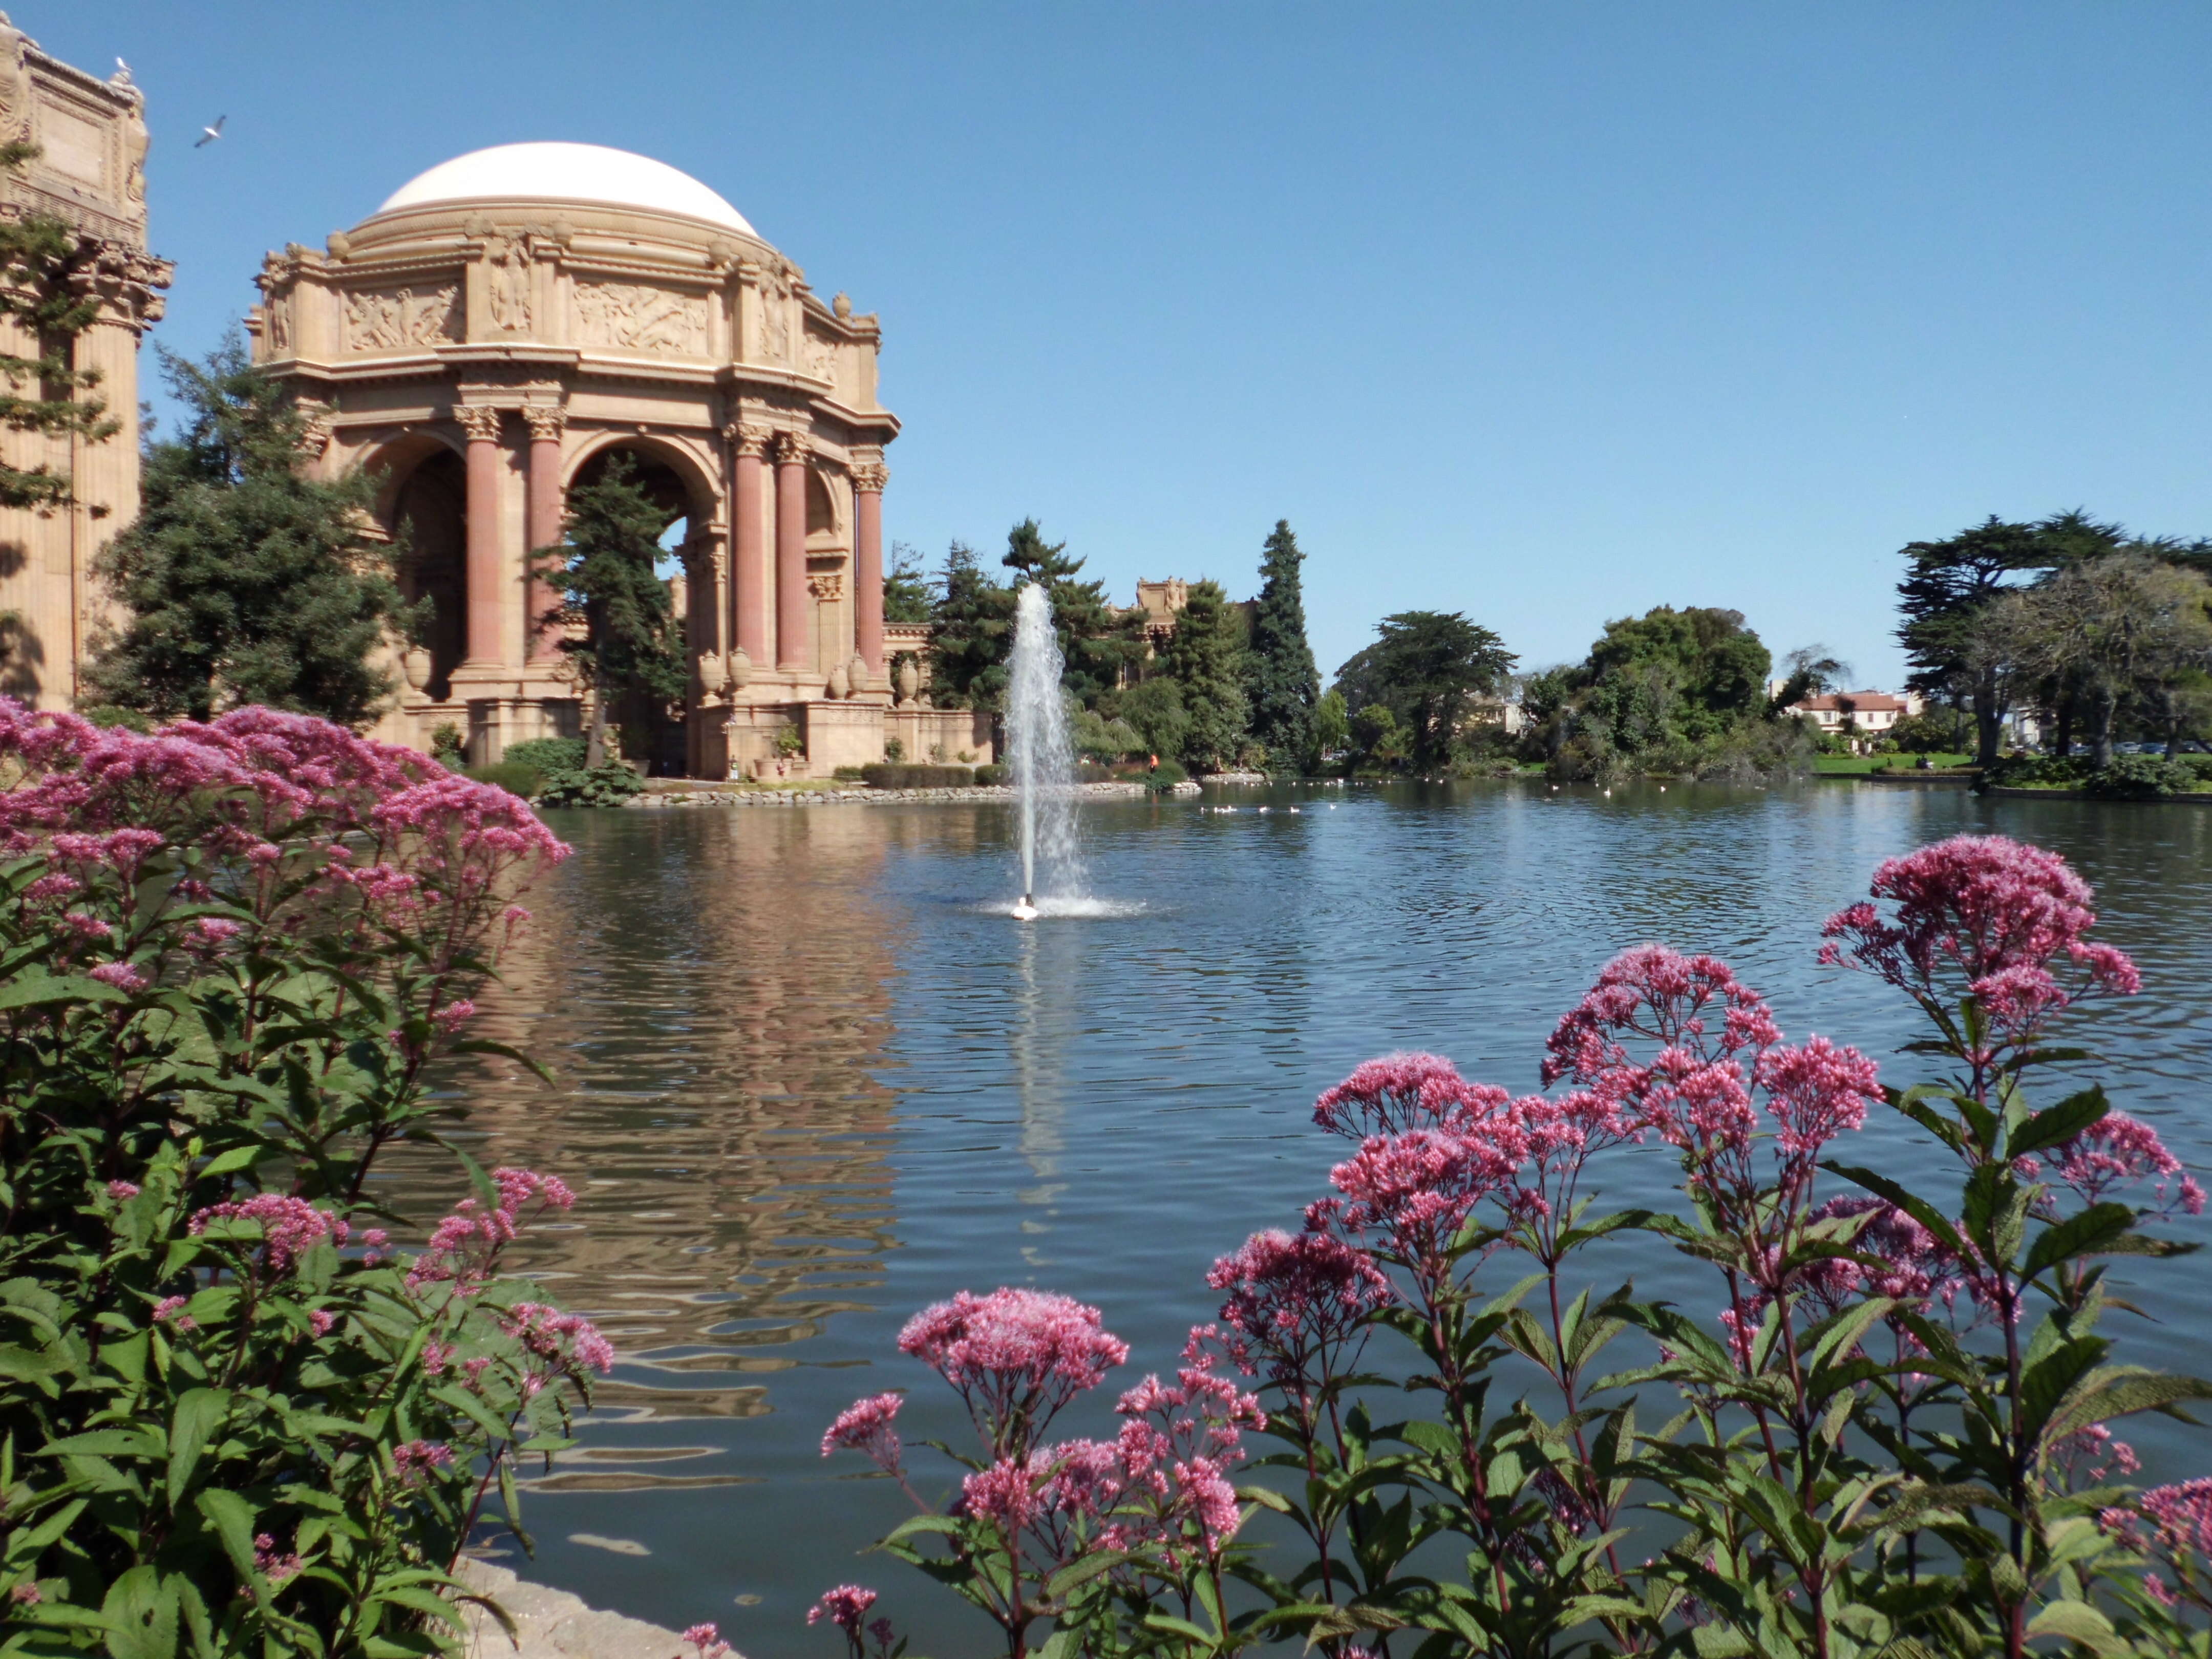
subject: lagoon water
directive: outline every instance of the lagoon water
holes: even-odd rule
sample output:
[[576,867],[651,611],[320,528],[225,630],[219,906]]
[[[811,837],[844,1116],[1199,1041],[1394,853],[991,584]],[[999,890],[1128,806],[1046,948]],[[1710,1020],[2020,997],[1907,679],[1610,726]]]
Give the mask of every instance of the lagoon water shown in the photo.
[[[1213,1314],[1204,1269],[1257,1227],[1295,1224],[1341,1146],[1310,1127],[1311,1098],[1366,1056],[1413,1047],[1449,1054],[1468,1076],[1533,1090],[1544,1035],[1616,949],[1650,939],[1722,955],[1771,997],[1788,1036],[1819,1030],[1877,1055],[1892,1082],[1925,1075],[1897,1048],[1917,1035],[1909,1007],[1867,978],[1814,964],[1821,919],[1860,895],[1879,860],[1960,830],[2006,832],[2062,851],[2100,890],[2104,936],[2136,955],[2147,994],[2080,1016],[2075,1031],[2107,1056],[2096,1075],[2200,1171],[2212,1166],[2212,810],[1973,799],[1960,790],[1814,782],[1771,790],[1644,785],[1601,793],[1519,782],[1367,788],[1284,787],[1084,808],[1085,854],[1102,914],[1010,922],[1018,862],[1013,813],[997,805],[556,814],[579,854],[529,901],[538,919],[480,1024],[554,1068],[550,1088],[503,1062],[470,1062],[447,1080],[470,1113],[457,1136],[483,1159],[557,1172],[580,1194],[574,1212],[527,1235],[514,1262],[602,1323],[623,1356],[574,1450],[525,1496],[539,1577],[663,1625],[714,1620],[750,1659],[836,1652],[836,1637],[802,1624],[814,1595],[848,1579],[872,1584],[922,1652],[982,1651],[982,1634],[911,1568],[854,1554],[908,1511],[857,1455],[818,1456],[829,1419],[858,1395],[908,1387],[908,1440],[962,1429],[950,1392],[894,1346],[907,1316],[957,1289],[1029,1283],[1092,1301],[1133,1350],[1125,1379],[1171,1366],[1188,1326]],[[2128,1265],[2151,1322],[2124,1318],[2123,1358],[2212,1374],[2212,1296],[2198,1261]],[[1855,1154],[1948,1192],[1951,1171],[1917,1131],[1887,1117],[1869,1126]],[[1704,1307],[1711,1282],[1647,1240],[1592,1267]],[[411,1155],[384,1170],[388,1199],[426,1221],[462,1189],[430,1157]],[[2166,1425],[2133,1435],[2154,1477],[2212,1471],[2212,1432]],[[1617,1154],[1604,1185],[1617,1202],[1664,1203],[1674,1164],[1657,1147]],[[1061,1421],[1066,1433],[1107,1428],[1112,1387]]]

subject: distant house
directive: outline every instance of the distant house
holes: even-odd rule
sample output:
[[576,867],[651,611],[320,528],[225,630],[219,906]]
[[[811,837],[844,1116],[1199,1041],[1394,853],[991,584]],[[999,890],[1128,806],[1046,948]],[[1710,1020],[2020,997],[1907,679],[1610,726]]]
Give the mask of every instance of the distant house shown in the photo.
[[[1870,746],[1873,740],[1882,737],[1901,719],[1923,714],[1926,701],[1917,693],[1896,694],[1874,690],[1857,690],[1820,694],[1790,705],[1787,712],[1814,720],[1824,734],[1852,737],[1855,749]],[[1779,695],[1783,682],[1770,682],[1770,696]]]

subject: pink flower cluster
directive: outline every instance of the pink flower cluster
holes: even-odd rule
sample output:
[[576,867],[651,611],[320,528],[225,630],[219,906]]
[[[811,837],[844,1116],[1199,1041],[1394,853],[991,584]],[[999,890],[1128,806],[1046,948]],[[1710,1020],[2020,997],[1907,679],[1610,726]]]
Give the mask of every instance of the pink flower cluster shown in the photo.
[[902,1395],[887,1392],[860,1400],[840,1414],[823,1437],[820,1451],[825,1458],[841,1448],[860,1450],[886,1472],[896,1475],[902,1469],[902,1445],[894,1424],[902,1402]]
[[189,1231],[195,1236],[203,1235],[210,1221],[248,1222],[258,1224],[263,1243],[263,1263],[272,1276],[287,1274],[301,1255],[325,1238],[342,1246],[350,1234],[348,1223],[297,1197],[263,1193],[243,1200],[222,1202],[198,1210],[189,1221]]
[[1206,1276],[1209,1287],[1226,1293],[1219,1315],[1228,1329],[1224,1344],[1230,1358],[1249,1376],[1264,1367],[1270,1380],[1287,1387],[1316,1383],[1335,1351],[1357,1339],[1370,1314],[1395,1297],[1389,1282],[1368,1255],[1327,1233],[1308,1230],[1295,1236],[1278,1230],[1255,1233],[1237,1251],[1217,1260]]
[[422,1484],[435,1470],[452,1468],[453,1454],[450,1445],[416,1439],[401,1444],[393,1449],[392,1458],[395,1469],[404,1485],[413,1486]]
[[[2201,1561],[2212,1553],[2212,1479],[2203,1478],[2146,1490],[2130,1506],[2108,1509],[2100,1513],[2100,1526],[2123,1545],[2167,1567],[2185,1587],[2195,1587]],[[2156,1600],[2171,1607],[2181,1599],[2157,1572],[2146,1575],[2145,1588]],[[2201,1590],[2194,1599],[2203,1601]]]
[[[850,1654],[860,1655],[864,1651],[862,1630],[866,1613],[878,1598],[872,1589],[846,1583],[826,1592],[809,1611],[806,1621],[810,1626],[826,1621],[836,1626],[847,1638]],[[879,1619],[866,1626],[868,1635],[875,1641],[878,1652],[887,1656],[894,1632],[888,1620]],[[702,1659],[714,1659],[712,1655],[705,1655]]]
[[958,1392],[995,1452],[1003,1455],[1019,1443],[1034,1443],[1053,1416],[1079,1393],[1099,1384],[1108,1369],[1127,1360],[1127,1345],[1103,1329],[1099,1311],[1064,1296],[1005,1286],[980,1297],[964,1291],[917,1314],[899,1334],[900,1350],[932,1365]]
[[683,1639],[694,1648],[698,1659],[727,1659],[733,1650],[729,1644],[721,1638],[717,1624],[708,1622],[690,1626],[683,1632]]
[[281,1586],[299,1574],[302,1568],[301,1558],[295,1551],[279,1553],[272,1534],[257,1534],[253,1538],[255,1570],[269,1580],[272,1587]]
[[501,1167],[492,1172],[498,1200],[488,1212],[476,1198],[462,1200],[434,1231],[422,1254],[410,1265],[405,1279],[410,1290],[419,1291],[428,1284],[452,1282],[458,1295],[476,1295],[490,1278],[500,1251],[516,1237],[526,1215],[571,1209],[574,1201],[573,1192],[558,1178],[518,1168]]
[[[1979,1001],[1997,1046],[2030,1045],[2052,1016],[2090,995],[2135,994],[2141,987],[2140,974],[2123,951],[2086,938],[2095,921],[2092,889],[2056,854],[1999,836],[1960,836],[1882,863],[1872,880],[1873,899],[1889,902],[1893,915],[1886,917],[1875,902],[1861,902],[1832,916],[1823,928],[1822,962],[1865,968],[1925,1002],[1948,1003],[1965,993]],[[2063,982],[2053,964],[2069,970]]]
[[553,1375],[577,1376],[586,1368],[604,1374],[612,1371],[617,1356],[611,1346],[590,1320],[546,1304],[520,1302],[501,1311],[501,1323],[545,1369],[542,1373],[534,1370],[524,1382],[526,1394],[533,1394]]
[[2116,1196],[2119,1190],[2146,1182],[2153,1183],[2158,1209],[2200,1215],[2205,1207],[2205,1191],[2176,1157],[2167,1150],[2152,1126],[2124,1112],[2112,1110],[2078,1136],[2052,1150],[2051,1166],[2041,1172],[2071,1189],[2086,1203],[2097,1203]]

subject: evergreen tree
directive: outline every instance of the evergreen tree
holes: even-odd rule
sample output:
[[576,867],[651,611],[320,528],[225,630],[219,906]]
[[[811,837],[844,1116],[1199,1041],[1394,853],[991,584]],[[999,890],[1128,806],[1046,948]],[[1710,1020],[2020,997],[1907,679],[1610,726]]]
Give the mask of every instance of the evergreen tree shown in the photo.
[[1260,591],[1253,608],[1250,625],[1252,736],[1267,749],[1270,768],[1278,771],[1311,768],[1319,759],[1313,718],[1320,694],[1318,672],[1306,633],[1300,572],[1304,557],[1286,520],[1279,520],[1265,544]]
[[1011,648],[1014,591],[991,578],[971,548],[957,540],[950,544],[944,565],[935,580],[928,618],[933,625],[929,647],[933,701],[940,708],[999,708],[1005,690]]
[[883,617],[885,623],[922,623],[930,620],[930,589],[918,552],[908,544],[894,542],[890,569],[884,578],[883,586]]
[[1353,714],[1355,739],[1358,739],[1358,722],[1374,707],[1389,710],[1395,729],[1404,737],[1406,755],[1416,770],[1426,770],[1445,760],[1473,694],[1495,692],[1518,660],[1495,633],[1456,613],[1414,611],[1392,615],[1378,624],[1378,640],[1351,658],[1338,670],[1337,688]]
[[[0,425],[15,431],[104,441],[119,428],[100,398],[82,395],[97,387],[99,374],[74,366],[73,343],[97,318],[97,303],[88,288],[81,290],[72,281],[93,258],[97,244],[55,216],[34,212],[0,220],[0,318],[12,321],[39,349],[37,357],[0,352]],[[23,470],[0,461],[0,507],[51,510],[70,501],[71,478],[45,465]],[[13,175],[40,152],[34,144],[0,143],[0,173]]]
[[418,611],[404,604],[392,572],[395,550],[364,535],[376,480],[358,471],[333,483],[310,478],[301,465],[305,427],[287,392],[250,364],[242,339],[235,333],[199,365],[162,353],[163,374],[185,414],[179,439],[147,446],[140,517],[104,550],[97,568],[125,614],[119,632],[101,641],[87,676],[105,701],[161,716],[205,719],[229,706],[256,703],[313,714],[355,727],[366,724],[393,689],[390,675],[371,660],[389,632],[409,633],[420,623]]
[[2069,518],[2054,548],[2037,526],[1998,520],[1995,515],[1945,541],[1912,543],[1901,550],[1909,568],[1898,589],[1902,621],[1895,632],[1911,667],[1906,685],[1914,691],[1972,702],[1977,726],[1977,763],[1986,767],[1996,761],[2002,721],[2006,710],[2001,677],[1990,659],[1976,660],[1975,637],[1984,610],[2021,572],[2047,568],[2098,538]]
[[587,769],[604,763],[605,725],[611,715],[622,726],[626,752],[635,757],[651,754],[651,737],[667,704],[686,696],[689,677],[681,620],[675,616],[668,585],[656,574],[660,538],[674,517],[637,482],[632,457],[617,451],[596,480],[571,488],[568,495],[564,542],[533,556],[581,610],[586,624],[584,637],[562,641],[580,670],[584,683],[598,693],[586,755]]
[[1140,653],[1141,647],[1133,632],[1108,601],[1103,582],[1078,580],[1085,561],[1067,556],[1065,544],[1046,544],[1036,520],[1029,518],[1010,530],[1004,566],[1018,573],[1012,588],[1034,580],[1047,588],[1064,663],[1063,684],[1085,707],[1095,707],[1101,694],[1116,688],[1123,666]]
[[1234,763],[1248,735],[1249,705],[1243,684],[1244,652],[1239,620],[1218,583],[1204,580],[1188,585],[1188,599],[1162,653],[1164,671],[1180,689],[1185,720],[1182,759],[1194,771],[1218,770]]

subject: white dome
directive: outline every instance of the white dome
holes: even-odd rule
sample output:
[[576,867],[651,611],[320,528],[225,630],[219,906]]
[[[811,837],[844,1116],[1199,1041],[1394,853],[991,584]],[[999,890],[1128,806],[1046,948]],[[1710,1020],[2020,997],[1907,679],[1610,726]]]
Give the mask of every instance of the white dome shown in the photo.
[[690,176],[657,160],[611,148],[574,143],[546,142],[501,145],[466,154],[432,167],[404,185],[383,203],[380,213],[434,204],[473,200],[549,200],[635,207],[709,222],[757,236],[750,223],[719,194]]

